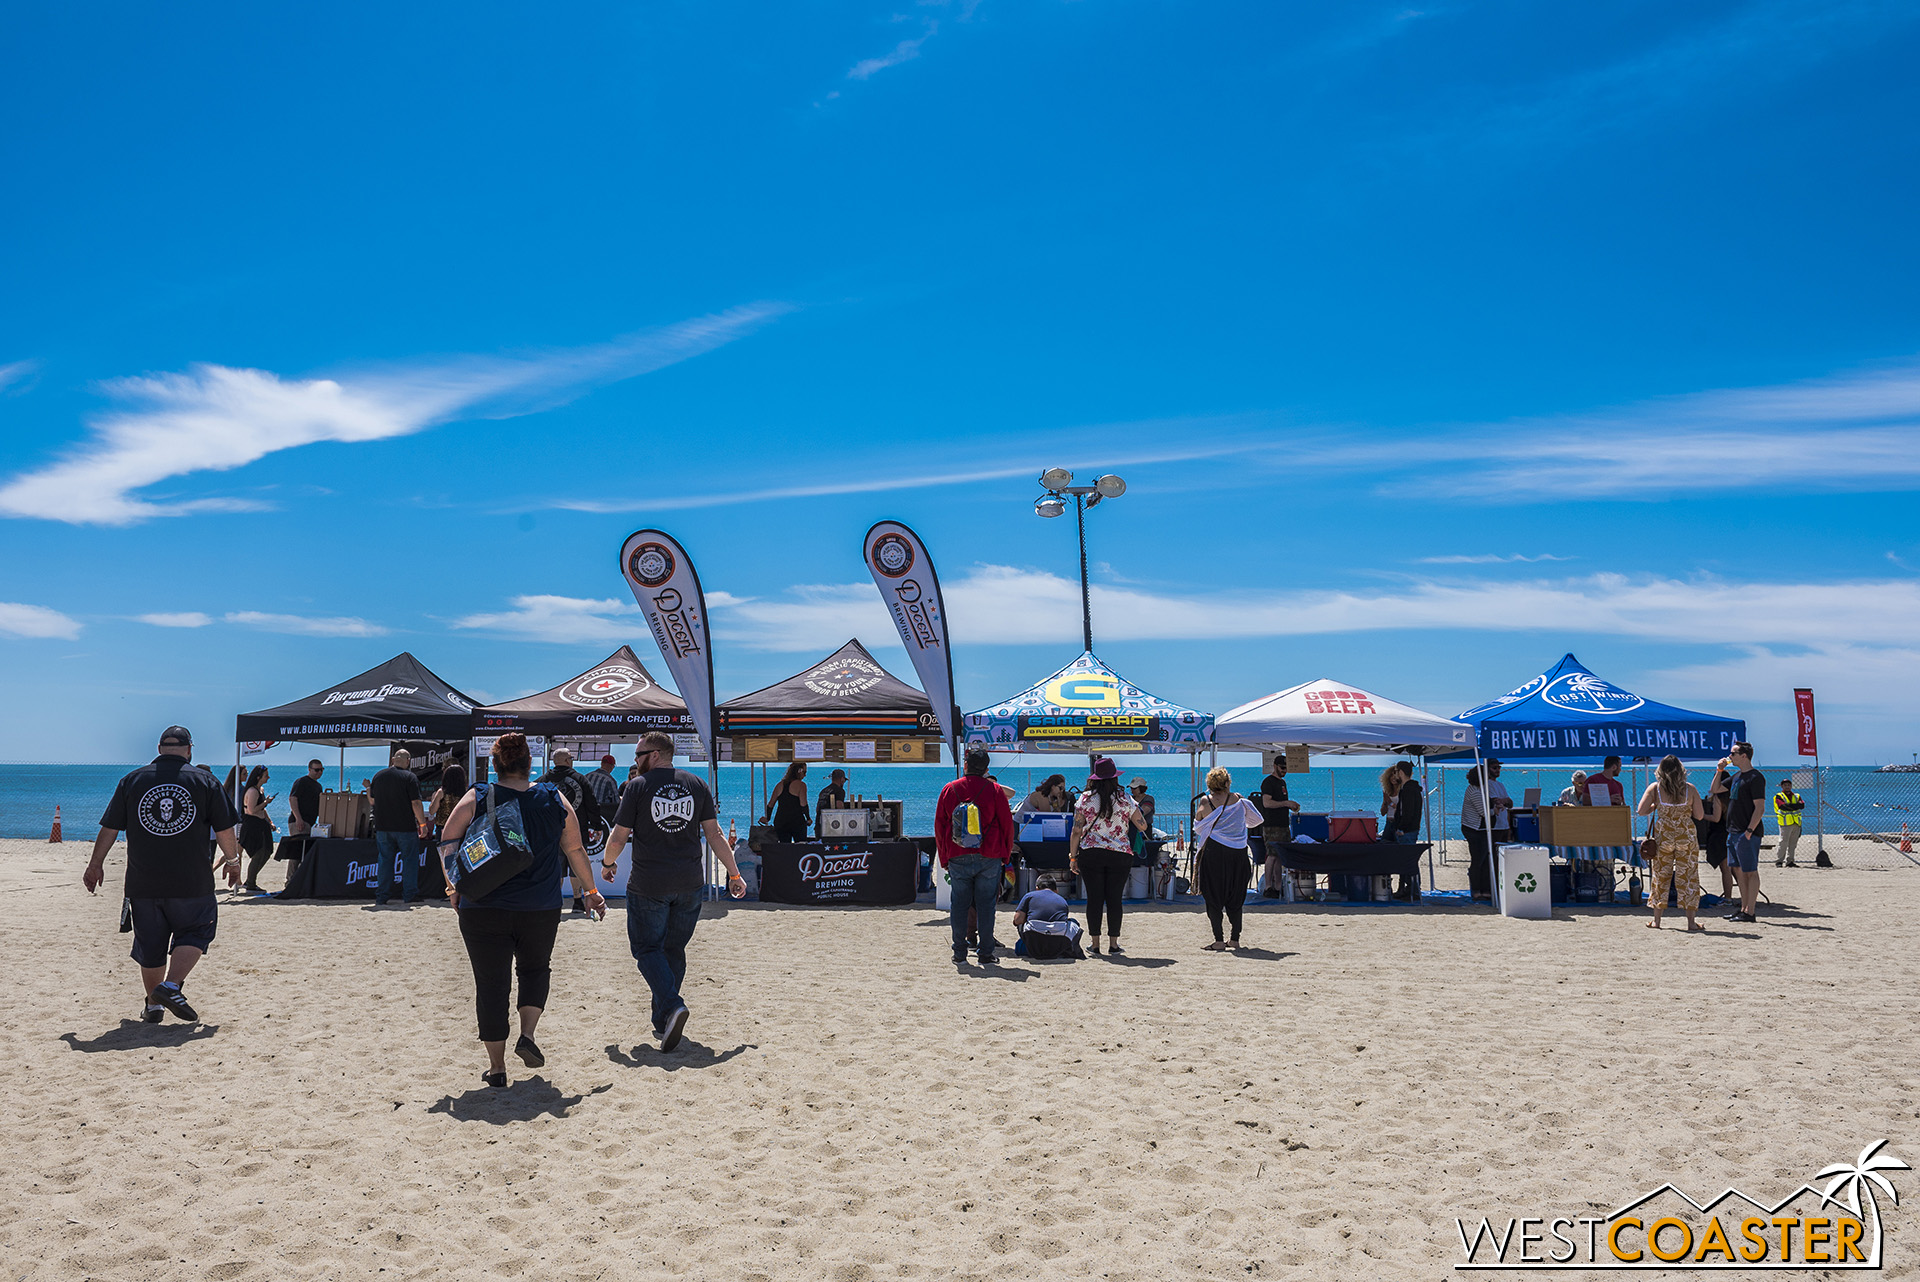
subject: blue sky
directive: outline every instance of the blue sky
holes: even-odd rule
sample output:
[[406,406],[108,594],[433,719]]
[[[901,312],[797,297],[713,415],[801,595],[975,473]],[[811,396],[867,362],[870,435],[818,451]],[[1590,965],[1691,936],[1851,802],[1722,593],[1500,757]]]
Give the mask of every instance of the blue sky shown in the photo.
[[1165,696],[1213,710],[1322,675],[1448,714],[1516,685],[1567,652],[1650,697],[1748,718],[1763,758],[1787,758],[1792,686],[1815,686],[1830,758],[1886,762],[1919,750],[1920,537],[1907,513],[1920,479],[1920,241],[1916,241],[1920,11],[1897,3],[1181,5],[1120,0],[522,6],[10,6],[0,11],[0,280],[0,676],[20,759],[134,760],[170,720],[217,740],[235,712],[283,702],[409,648],[467,692],[495,700],[550,686],[628,639],[651,658],[614,563],[628,530],[659,523],[690,547],[716,602],[720,696],[767,684],[856,633],[906,673],[858,556],[861,533],[881,516],[915,524],[947,580],[961,703],[983,705],[1055,669],[1078,649],[1071,525],[1032,516],[1033,475],[1049,464],[1124,474],[1131,492],[1091,516],[1097,646],[1112,665]]

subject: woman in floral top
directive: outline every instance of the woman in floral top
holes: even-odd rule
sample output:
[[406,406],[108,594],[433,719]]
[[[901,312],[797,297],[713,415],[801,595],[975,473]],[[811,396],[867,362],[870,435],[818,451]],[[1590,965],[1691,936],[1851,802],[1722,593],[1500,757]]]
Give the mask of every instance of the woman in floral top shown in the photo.
[[1119,943],[1123,898],[1133,865],[1129,828],[1146,829],[1146,819],[1140,808],[1121,786],[1118,769],[1112,759],[1100,756],[1094,762],[1086,790],[1079,796],[1074,809],[1074,821],[1069,840],[1071,871],[1082,880],[1087,898],[1088,950],[1098,955],[1103,911],[1108,923],[1109,954],[1122,952]]

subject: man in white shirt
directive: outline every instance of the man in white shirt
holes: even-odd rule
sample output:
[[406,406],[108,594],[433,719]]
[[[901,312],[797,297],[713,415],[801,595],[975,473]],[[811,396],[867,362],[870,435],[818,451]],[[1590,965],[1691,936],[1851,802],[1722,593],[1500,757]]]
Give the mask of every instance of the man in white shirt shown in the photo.
[[1512,805],[1510,795],[1504,785],[1499,782],[1502,766],[1498,760],[1489,758],[1486,763],[1488,774],[1487,794],[1492,809],[1491,840],[1496,845],[1512,843],[1511,813]]

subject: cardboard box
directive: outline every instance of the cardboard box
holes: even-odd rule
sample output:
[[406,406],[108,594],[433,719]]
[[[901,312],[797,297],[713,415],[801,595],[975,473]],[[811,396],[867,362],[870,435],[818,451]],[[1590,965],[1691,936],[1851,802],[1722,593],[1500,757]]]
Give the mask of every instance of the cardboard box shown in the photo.
[[1633,816],[1630,808],[1623,806],[1591,807],[1570,807],[1550,806],[1538,810],[1540,843],[1547,846],[1625,846],[1633,844]]

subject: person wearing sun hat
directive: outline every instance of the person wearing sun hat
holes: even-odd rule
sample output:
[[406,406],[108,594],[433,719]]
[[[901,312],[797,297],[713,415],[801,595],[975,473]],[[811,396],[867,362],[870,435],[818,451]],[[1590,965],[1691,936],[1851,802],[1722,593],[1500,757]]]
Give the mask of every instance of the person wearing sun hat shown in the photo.
[[1086,787],[1074,805],[1074,821],[1069,836],[1070,869],[1083,881],[1087,901],[1088,951],[1099,954],[1098,939],[1104,914],[1108,928],[1108,954],[1118,953],[1124,894],[1132,868],[1131,829],[1145,830],[1146,822],[1141,808],[1120,784],[1118,767],[1110,757],[1096,757]]

